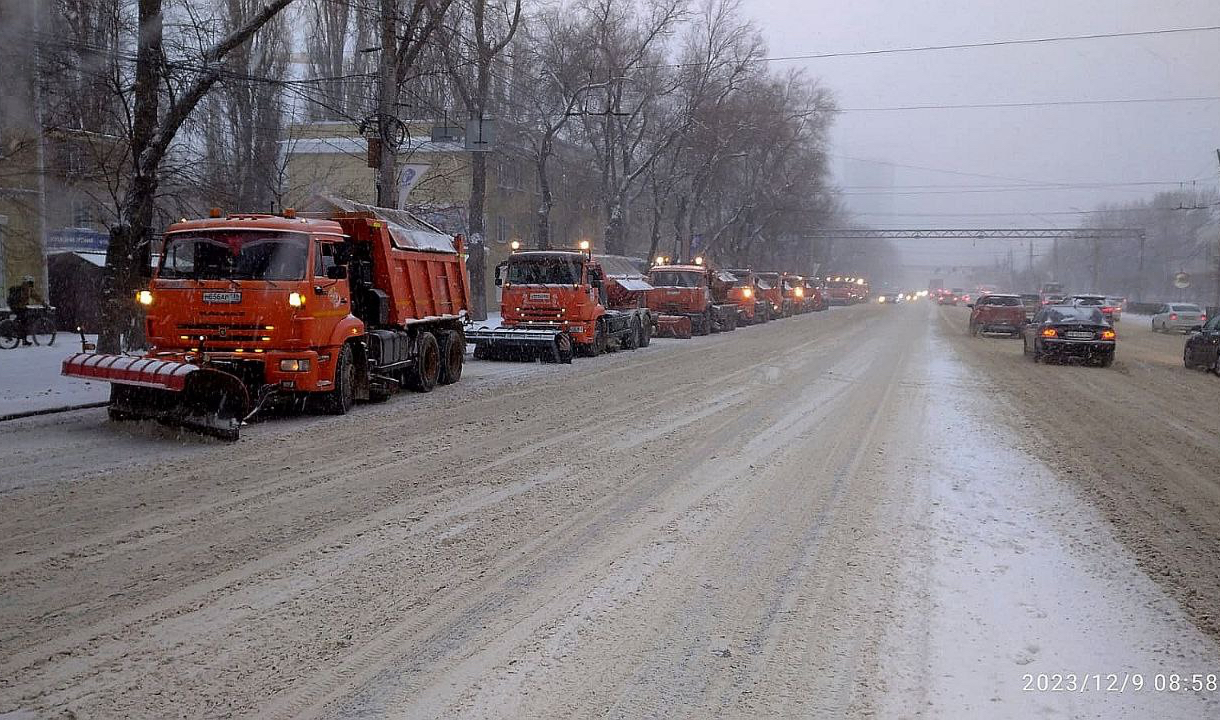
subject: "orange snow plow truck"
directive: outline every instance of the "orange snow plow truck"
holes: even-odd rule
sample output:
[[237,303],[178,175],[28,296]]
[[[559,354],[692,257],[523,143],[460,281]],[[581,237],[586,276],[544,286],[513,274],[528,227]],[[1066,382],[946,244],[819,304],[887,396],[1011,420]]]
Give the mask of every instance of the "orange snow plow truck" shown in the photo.
[[282,215],[248,214],[178,222],[166,230],[163,252],[148,288],[136,296],[146,313],[146,332],[150,348],[144,356],[79,353],[63,361],[63,375],[111,382],[110,419],[153,419],[231,440],[237,439],[241,424],[267,405],[314,403],[329,414],[345,414],[356,400],[383,400],[403,386],[423,393],[461,378],[465,348],[462,324],[468,310],[469,288],[462,255],[462,238],[450,236],[404,212],[342,201],[344,210],[323,219],[298,217],[289,209]]
[[515,359],[562,363],[570,363],[574,354],[590,357],[621,349],[632,350],[650,345],[655,322],[642,297],[650,288],[636,268],[625,267],[618,256],[593,256],[586,240],[575,250],[514,250],[509,259],[496,268],[496,283],[501,289],[501,322],[499,326],[473,325],[466,338],[475,345],[474,358],[487,360]]
[[658,336],[683,338],[737,329],[738,307],[733,301],[717,302],[716,297],[725,297],[737,280],[733,275],[706,267],[698,257],[695,264],[656,264],[651,268],[647,280],[654,288],[646,292],[646,300],[649,308],[658,315]]

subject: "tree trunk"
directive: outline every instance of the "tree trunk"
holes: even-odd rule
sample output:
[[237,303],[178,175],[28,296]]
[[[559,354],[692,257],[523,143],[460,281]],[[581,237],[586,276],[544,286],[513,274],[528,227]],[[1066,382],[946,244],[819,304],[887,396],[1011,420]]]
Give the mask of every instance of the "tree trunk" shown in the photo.
[[471,163],[471,191],[468,208],[468,237],[466,246],[468,251],[467,267],[472,291],[471,304],[471,314],[475,320],[485,320],[487,316],[485,216],[486,170],[486,154],[482,152],[473,152]]
[[607,202],[607,220],[605,234],[605,253],[615,255],[621,255],[625,253],[625,227],[624,210],[621,196],[616,194]]
[[552,146],[551,142],[553,137],[552,131],[547,131],[543,138],[535,161],[541,199],[537,213],[537,245],[539,249],[549,249],[551,240],[549,216],[553,206],[553,197],[549,182],[548,167],[548,161]]
[[132,175],[128,192],[122,205],[119,221],[112,230],[103,277],[102,327],[99,334],[98,351],[105,353],[120,353],[120,334],[130,323],[135,314],[134,297],[140,277],[136,264],[141,243],[150,241],[157,188],[156,168],[146,169],[143,160],[153,141],[159,118],[159,70],[162,54],[163,20],[161,0],[140,0],[138,8],[139,34],[134,89],[131,147]]

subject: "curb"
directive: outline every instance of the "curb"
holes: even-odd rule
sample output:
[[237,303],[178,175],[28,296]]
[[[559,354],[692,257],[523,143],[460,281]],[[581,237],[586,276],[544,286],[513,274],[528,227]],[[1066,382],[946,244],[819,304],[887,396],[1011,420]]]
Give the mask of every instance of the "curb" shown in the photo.
[[99,408],[108,406],[109,402],[105,401],[101,402],[88,403],[43,409],[0,415],[0,422],[9,421],[38,416],[62,413],[85,409]]

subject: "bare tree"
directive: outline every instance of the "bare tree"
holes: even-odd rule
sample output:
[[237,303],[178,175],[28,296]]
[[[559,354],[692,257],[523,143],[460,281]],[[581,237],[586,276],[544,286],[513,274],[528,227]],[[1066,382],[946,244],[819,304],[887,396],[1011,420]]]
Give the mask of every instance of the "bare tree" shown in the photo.
[[[284,135],[285,115],[283,94],[280,84],[268,80],[284,77],[287,70],[289,50],[286,18],[282,15],[273,19],[247,43],[239,47],[226,58],[226,73],[217,90],[208,97],[202,125],[205,151],[200,163],[204,169],[202,188],[207,204],[250,210],[270,210],[277,196],[278,143]],[[257,0],[225,0],[221,22],[222,32],[231,32],[256,8]]]
[[[513,40],[520,24],[522,12],[521,0],[500,2],[485,0],[471,0],[472,7],[469,30],[474,37],[462,53],[452,52],[453,44],[448,45],[451,52],[447,53],[452,79],[471,119],[481,124],[485,119],[491,99],[493,65]],[[468,206],[468,230],[467,245],[469,256],[467,267],[473,292],[471,310],[475,319],[486,320],[485,257],[485,203],[487,172],[487,153],[474,152],[471,159],[471,187]]]
[[261,28],[290,4],[293,0],[269,0],[229,33],[204,48],[197,58],[167,62],[164,39],[165,20],[162,0],[138,0],[135,74],[130,103],[132,110],[129,138],[130,166],[126,173],[117,225],[113,228],[107,253],[103,292],[103,325],[98,348],[103,352],[118,352],[119,334],[132,315],[132,297],[140,278],[141,246],[151,239],[162,162],[179,131],[198,105],[224,74],[223,62],[229,54],[244,44]]

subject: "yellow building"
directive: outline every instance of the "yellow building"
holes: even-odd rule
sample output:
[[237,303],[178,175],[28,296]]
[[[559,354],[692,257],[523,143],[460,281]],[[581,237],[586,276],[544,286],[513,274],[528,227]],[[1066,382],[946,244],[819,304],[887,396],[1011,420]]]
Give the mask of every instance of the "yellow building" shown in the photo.
[[[352,123],[325,121],[292,125],[282,146],[284,155],[284,206],[306,208],[311,198],[328,193],[366,203],[375,203],[375,171],[368,166],[368,144]],[[466,150],[461,136],[440,136],[434,140],[431,125],[413,124],[398,156],[402,206],[451,233],[467,234],[467,214],[471,180],[471,152]],[[485,231],[487,255],[486,287],[490,305],[494,305],[494,266],[506,258],[513,239],[531,247],[536,239],[537,212],[541,199],[532,155],[506,142],[487,153],[487,190],[485,204]],[[580,239],[595,239],[601,236],[597,205],[594,200],[595,180],[587,166],[581,171],[569,150],[551,160],[549,171],[555,204],[550,215],[552,245],[574,245]]]

